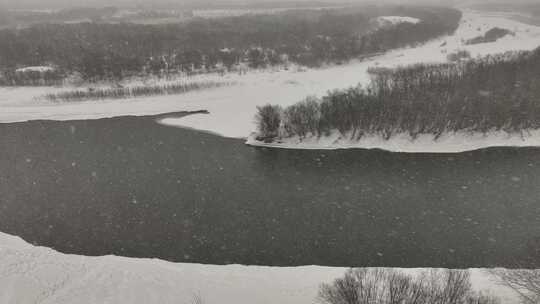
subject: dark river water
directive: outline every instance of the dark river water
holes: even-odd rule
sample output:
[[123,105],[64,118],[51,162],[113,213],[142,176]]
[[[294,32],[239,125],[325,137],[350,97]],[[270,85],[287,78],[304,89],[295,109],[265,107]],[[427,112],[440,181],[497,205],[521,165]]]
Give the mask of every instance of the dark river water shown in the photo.
[[362,150],[302,151],[245,147],[243,140],[224,138],[191,130],[163,126],[156,123],[154,117],[122,117],[112,119],[60,122],[38,121],[0,125],[0,231],[20,236],[29,242],[54,248],[62,252],[91,255],[112,254],[139,257],[155,257],[173,261],[224,264],[233,263],[275,265],[395,266],[406,267],[428,266],[457,268],[524,265],[540,267],[540,259],[533,259],[540,248],[540,149],[497,148],[459,154],[404,154]]

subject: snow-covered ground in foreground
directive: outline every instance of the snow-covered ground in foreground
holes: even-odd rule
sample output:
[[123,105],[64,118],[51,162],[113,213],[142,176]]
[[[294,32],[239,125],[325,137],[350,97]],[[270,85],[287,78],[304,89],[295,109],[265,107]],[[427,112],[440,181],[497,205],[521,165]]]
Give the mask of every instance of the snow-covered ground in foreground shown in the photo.
[[[307,304],[314,303],[319,285],[324,282],[331,282],[345,272],[345,268],[311,266],[301,267],[272,267],[231,265],[223,266],[175,263],[152,259],[140,259],[111,256],[99,257],[90,257],[62,254],[47,248],[33,246],[16,237],[0,233],[0,304],[9,304],[13,303],[52,304],[75,303],[81,304],[110,303],[125,303],[134,304],[161,303],[188,304],[193,303],[193,297],[197,295],[207,304],[219,303],[252,304],[252,303]],[[497,284],[484,270],[474,269],[470,272],[474,290],[482,290],[500,297],[505,304],[518,304],[516,293]],[[407,269],[406,272],[417,272],[417,269]]]
[[359,148],[366,149],[381,149],[394,152],[415,153],[457,153],[476,150],[488,147],[521,147],[540,146],[540,130],[533,130],[529,131],[524,131],[523,134],[509,134],[503,131],[494,131],[486,134],[461,132],[453,133],[447,133],[435,139],[434,135],[425,134],[421,135],[414,139],[408,134],[398,134],[393,136],[389,139],[385,140],[379,136],[364,136],[359,140],[351,140],[351,135],[341,135],[337,131],[328,136],[318,138],[317,136],[310,136],[301,139],[297,136],[289,138],[281,139],[271,143],[264,143],[255,139],[255,134],[253,134],[247,139],[246,144],[253,146],[294,149],[326,149],[330,150],[337,149]]
[[[171,118],[161,121],[167,125],[185,127],[209,131],[228,137],[246,138],[255,129],[254,118],[256,106],[268,103],[290,105],[310,95],[320,96],[333,89],[350,87],[359,83],[366,84],[369,80],[367,69],[374,66],[392,67],[423,62],[437,63],[446,61],[447,54],[462,49],[468,50],[473,57],[513,50],[532,50],[540,45],[540,27],[528,25],[500,16],[492,16],[472,11],[465,11],[461,24],[454,35],[439,38],[418,47],[394,50],[382,55],[363,61],[353,61],[344,65],[339,65],[318,69],[303,70],[294,68],[286,70],[249,72],[245,75],[229,74],[223,77],[216,75],[207,75],[203,77],[208,80],[220,80],[237,82],[235,86],[220,88],[177,95],[149,97],[120,100],[91,101],[66,104],[57,104],[34,98],[45,93],[66,88],[0,88],[0,122],[10,122],[40,119],[66,120],[77,119],[89,119],[127,115],[149,115],[169,112],[203,110],[208,110],[211,115],[192,115],[177,119]],[[514,36],[509,35],[495,42],[475,45],[465,45],[464,41],[482,35],[493,27],[505,28],[515,32]]]

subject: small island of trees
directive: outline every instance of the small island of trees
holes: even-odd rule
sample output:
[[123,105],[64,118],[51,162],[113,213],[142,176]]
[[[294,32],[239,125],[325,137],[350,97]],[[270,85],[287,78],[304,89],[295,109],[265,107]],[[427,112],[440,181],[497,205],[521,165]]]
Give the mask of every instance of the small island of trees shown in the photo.
[[491,131],[505,131],[509,133],[521,133],[540,128],[540,48],[530,52],[513,52],[453,63],[429,65],[423,64],[393,69],[380,69],[372,70],[372,81],[366,88],[359,87],[333,91],[321,98],[310,97],[303,101],[285,108],[275,105],[267,105],[258,108],[257,120],[259,133],[258,140],[268,142],[289,137],[326,136],[335,131],[352,140],[359,140],[365,135],[377,135],[387,140],[397,134],[409,134],[413,140],[422,134],[432,134],[435,140],[447,132],[477,132],[486,134]]

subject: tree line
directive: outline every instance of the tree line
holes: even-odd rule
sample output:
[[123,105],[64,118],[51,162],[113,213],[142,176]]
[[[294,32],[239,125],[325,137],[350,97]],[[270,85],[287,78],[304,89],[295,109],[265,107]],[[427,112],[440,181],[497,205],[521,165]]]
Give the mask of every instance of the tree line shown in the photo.
[[436,139],[446,132],[476,132],[485,133],[502,130],[511,133],[522,133],[532,129],[540,129],[540,48],[530,52],[513,52],[455,63],[429,65],[423,64],[393,69],[372,69],[371,82],[366,88],[359,87],[333,91],[321,98],[310,98],[283,109],[279,106],[269,105],[258,108],[257,120],[260,140],[271,141],[278,137],[307,136],[324,136],[336,131],[357,141],[365,135],[379,135],[386,140],[397,134],[409,134],[413,139],[422,134],[432,134]]
[[[145,25],[125,23],[117,24],[98,23],[60,24],[41,24],[22,29],[6,29],[0,31],[0,85],[20,85],[26,82],[13,72],[19,67],[44,65],[53,66],[64,76],[77,71],[86,80],[119,79],[130,75],[188,72],[204,70],[230,70],[241,64],[254,68],[258,68],[291,62],[309,66],[315,66],[330,62],[337,63],[362,55],[422,42],[453,31],[457,28],[461,15],[459,11],[446,8],[388,6],[384,7],[375,6],[343,9],[289,11],[277,14],[209,19],[196,18],[189,22],[172,24]],[[421,19],[419,24],[404,23],[391,27],[373,29],[370,19],[384,14],[409,16]]]
[[92,88],[85,90],[75,90],[56,93],[51,93],[44,96],[45,99],[54,102],[74,102],[90,100],[117,99],[124,99],[136,97],[181,94],[194,91],[222,87],[231,85],[234,83],[230,82],[203,81],[205,82],[196,82],[180,83],[164,84],[149,86],[120,87],[112,88]]

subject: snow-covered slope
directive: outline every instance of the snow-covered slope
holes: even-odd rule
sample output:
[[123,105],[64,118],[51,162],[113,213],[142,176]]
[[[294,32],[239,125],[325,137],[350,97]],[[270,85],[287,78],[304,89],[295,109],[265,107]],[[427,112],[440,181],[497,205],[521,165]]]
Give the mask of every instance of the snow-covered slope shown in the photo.
[[[267,304],[313,304],[320,284],[324,282],[330,282],[344,273],[345,268],[337,268],[313,266],[288,268],[232,265],[224,266],[172,263],[160,260],[125,258],[112,256],[98,257],[90,257],[62,254],[47,248],[32,246],[19,238],[0,233],[0,304],[62,304],[73,303],[82,304],[113,303],[117,304],[178,303],[187,304],[194,303],[194,297],[200,297],[205,304]],[[516,295],[510,290],[497,285],[483,270],[471,270],[471,277],[474,289],[481,290],[500,296],[505,304],[518,304]]]
[[[286,106],[294,103],[309,95],[323,95],[329,90],[348,87],[361,83],[366,84],[369,80],[367,69],[373,66],[384,66],[389,67],[424,62],[445,62],[448,54],[460,49],[469,50],[473,57],[513,50],[530,50],[540,46],[540,27],[531,26],[508,19],[503,16],[491,16],[471,11],[465,11],[462,22],[454,35],[437,39],[419,47],[395,50],[362,62],[354,61],[344,65],[331,66],[326,68],[305,70],[294,68],[288,70],[251,72],[246,75],[228,74],[224,79],[217,75],[206,75],[204,79],[234,81],[239,85],[173,96],[163,96],[125,100],[112,100],[66,104],[55,104],[34,98],[47,91],[64,90],[51,88],[0,88],[0,122],[10,122],[37,119],[53,119],[57,120],[88,119],[127,115],[145,115],[188,110],[209,110],[211,115],[193,115],[177,119],[171,118],[161,121],[167,125],[187,127],[210,131],[224,136],[245,138],[255,129],[254,120],[256,106],[271,103]],[[465,46],[464,41],[481,35],[493,27],[505,28],[515,32],[514,36],[510,35],[491,43]]]

